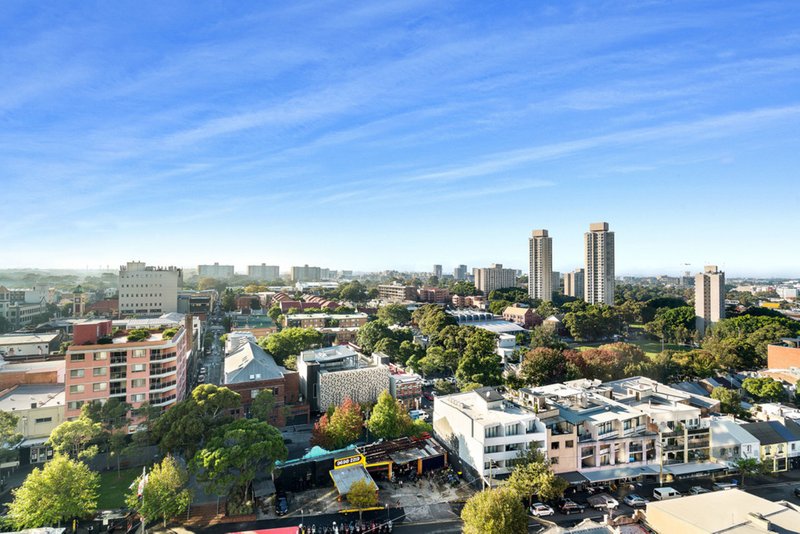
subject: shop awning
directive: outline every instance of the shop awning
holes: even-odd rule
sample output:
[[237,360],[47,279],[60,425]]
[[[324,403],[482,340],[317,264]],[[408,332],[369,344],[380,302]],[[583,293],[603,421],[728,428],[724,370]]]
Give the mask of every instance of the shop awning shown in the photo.
[[687,463],[666,465],[663,468],[664,472],[671,474],[674,476],[681,476],[702,473],[714,472],[728,469],[728,467],[724,464],[712,462],[695,462],[691,463]]
[[346,495],[354,483],[362,479],[377,490],[377,486],[363,465],[359,464],[342,468],[330,470],[330,474],[340,495]]
[[576,471],[572,471],[574,472],[562,473],[556,475],[568,481],[572,485],[579,485],[587,482],[587,479],[580,473]]
[[645,476],[657,474],[658,470],[654,471],[650,466],[639,466],[635,467],[617,467],[595,471],[585,471],[580,474],[591,483],[594,483],[618,480],[628,478],[635,478],[641,476]]

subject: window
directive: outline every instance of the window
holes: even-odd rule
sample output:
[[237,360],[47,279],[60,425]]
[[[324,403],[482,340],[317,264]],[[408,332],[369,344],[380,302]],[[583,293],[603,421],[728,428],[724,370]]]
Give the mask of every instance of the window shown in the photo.
[[103,367],[99,368],[93,368],[93,376],[97,377],[100,376],[106,376],[107,372],[107,369]]
[[70,370],[70,378],[80,378],[84,377],[84,369],[74,369]]
[[505,434],[506,436],[510,436],[517,435],[519,432],[519,427],[516,423],[511,425],[507,425],[505,430]]
[[489,427],[485,429],[485,436],[486,438],[490,438],[497,437],[499,434],[499,426],[492,426],[494,427]]
[[52,417],[45,417],[41,418],[37,418],[35,419],[35,423],[45,423],[50,422],[52,421]]
[[84,403],[84,401],[71,401],[69,402],[68,403],[68,409],[71,410],[76,410],[81,408],[81,407]]
[[255,399],[260,391],[261,390],[252,389],[254,390],[250,390],[251,395],[251,399]]
[[93,391],[96,392],[105,391],[107,388],[108,384],[103,382],[104,383],[94,383],[93,386]]
[[144,378],[141,378],[137,379],[133,379],[131,382],[131,387],[134,388],[144,387],[146,382]]
[[560,443],[558,442],[552,442],[551,445],[551,450],[558,450],[560,446]]
[[77,361],[85,361],[85,354],[80,353],[82,354],[71,354],[70,356],[70,360],[74,362]]
[[572,448],[574,447],[574,443],[573,440],[568,440],[566,441],[565,442],[565,448]]
[[132,368],[132,372],[141,372],[145,371],[146,364],[134,364]]
[[71,385],[70,388],[70,393],[83,393],[84,391],[84,385]]
[[131,402],[143,402],[145,399],[145,394],[141,393],[143,394],[133,394],[130,396]]
[[98,361],[107,360],[108,358],[108,352],[104,351],[102,352],[98,352],[93,355],[93,357],[94,361]]
[[483,451],[487,454],[495,453],[500,452],[501,446],[499,445],[493,445],[489,446],[485,446]]
[[146,351],[143,349],[134,349],[132,352],[132,357],[135,358],[140,358],[145,356]]

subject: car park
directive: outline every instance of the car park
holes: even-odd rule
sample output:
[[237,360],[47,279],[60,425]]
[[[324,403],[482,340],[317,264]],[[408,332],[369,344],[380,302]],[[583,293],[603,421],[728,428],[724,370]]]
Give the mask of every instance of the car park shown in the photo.
[[573,513],[583,513],[585,509],[585,506],[577,503],[570,499],[563,499],[559,505],[559,510],[564,514],[569,515]]
[[529,510],[531,514],[537,517],[542,517],[547,516],[554,515],[554,511],[553,508],[543,503],[535,503],[531,505]]
[[624,503],[629,506],[634,508],[639,507],[646,506],[648,502],[647,500],[637,494],[628,494],[623,500]]

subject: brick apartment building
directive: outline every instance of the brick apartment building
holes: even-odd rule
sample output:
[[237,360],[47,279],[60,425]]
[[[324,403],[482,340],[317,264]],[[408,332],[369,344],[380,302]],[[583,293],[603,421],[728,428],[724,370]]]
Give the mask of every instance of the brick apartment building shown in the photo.
[[436,303],[444,304],[450,302],[450,294],[447,289],[435,287],[424,287],[417,290],[417,297],[419,302]]
[[163,336],[164,329],[151,331],[150,336],[142,341],[128,341],[128,331],[112,333],[112,321],[100,320],[75,325],[73,342],[66,352],[65,386],[66,398],[66,415],[68,419],[78,417],[82,404],[96,400],[104,401],[114,397],[137,408],[146,401],[155,407],[166,409],[184,398],[186,394],[186,367],[192,348],[192,316],[186,316],[185,321],[171,338]]
[[529,328],[542,323],[542,318],[531,308],[526,308],[515,306],[507,306],[502,313],[503,319],[514,323],[525,328]]

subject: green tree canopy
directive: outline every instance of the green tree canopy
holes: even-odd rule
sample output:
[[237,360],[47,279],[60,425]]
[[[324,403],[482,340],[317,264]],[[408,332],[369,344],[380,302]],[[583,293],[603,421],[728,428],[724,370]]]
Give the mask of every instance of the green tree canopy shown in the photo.
[[379,396],[376,404],[372,410],[367,426],[374,435],[380,438],[392,439],[408,435],[411,430],[413,424],[408,414],[399,402],[392,397],[385,389]]
[[97,445],[89,446],[90,443],[100,438],[103,431],[101,424],[92,422],[93,421],[83,414],[73,421],[65,421],[55,428],[49,436],[48,443],[56,453],[67,455],[74,459],[94,457],[98,450]]
[[276,460],[284,460],[287,456],[287,450],[279,431],[267,423],[253,419],[238,419],[217,429],[203,448],[199,450],[190,463],[191,468],[208,490],[219,496],[235,492],[241,495],[246,495],[247,490],[257,473],[271,473]]
[[286,358],[292,355],[298,356],[302,351],[307,350],[321,346],[323,339],[323,335],[312,328],[305,328],[292,327],[286,328],[281,331],[259,339],[258,344],[273,356],[278,364],[282,364]]
[[666,342],[679,343],[685,343],[691,341],[695,330],[695,311],[693,307],[685,306],[673,308],[660,308],[656,313],[654,319],[645,325],[645,331]]
[[140,478],[135,481],[126,499],[127,505],[138,511],[146,520],[161,519],[165,528],[167,521],[185,512],[191,501],[192,493],[188,486],[188,473],[181,463],[169,454],[159,463],[154,465],[148,474],[141,498],[138,494]]
[[470,333],[456,372],[457,379],[461,382],[474,382],[489,386],[503,384],[501,358],[496,352],[496,336],[491,332],[481,329],[473,329]]
[[612,308],[608,306],[600,304],[588,305],[583,309],[579,311],[571,311],[565,315],[563,322],[565,327],[569,330],[571,336],[578,341],[593,341],[607,338],[613,335],[622,333],[622,320],[616,311]]
[[71,459],[65,455],[58,454],[41,468],[35,468],[26,478],[22,485],[12,492],[14,497],[9,509],[8,515],[13,525],[18,529],[35,528],[60,525],[74,518],[83,518],[92,517],[97,509],[99,481],[99,475],[91,470],[82,462]]
[[519,371],[520,378],[527,384],[533,386],[540,386],[577,378],[577,368],[568,360],[563,351],[555,348],[539,347],[527,352],[523,358]]
[[781,382],[769,377],[747,377],[742,384],[742,388],[759,401],[768,400],[770,401],[781,400],[786,397],[786,393]]
[[454,295],[465,296],[473,296],[478,294],[478,291],[473,283],[461,280],[456,282],[451,285],[449,289],[450,293]]
[[390,325],[395,324],[400,325],[407,324],[411,319],[411,313],[406,306],[399,304],[389,304],[378,309],[378,318],[386,324]]
[[376,488],[370,483],[362,479],[353,483],[346,497],[349,504],[359,510],[359,519],[361,519],[363,510],[377,506],[378,502],[378,497]]
[[456,325],[455,319],[446,313],[441,307],[434,304],[425,304],[412,313],[412,320],[419,328],[423,335],[427,336],[434,341],[439,332],[449,325]]
[[366,302],[368,298],[366,287],[360,281],[352,281],[340,286],[339,297],[341,300],[353,302]]
[[384,321],[380,320],[376,320],[367,323],[360,327],[357,334],[357,343],[364,353],[368,355],[375,351],[379,342],[384,339],[393,339],[392,332]]
[[263,389],[257,393],[251,404],[250,410],[253,417],[264,422],[270,422],[273,418],[273,413],[275,405],[275,398],[273,392],[269,389]]
[[726,368],[741,369],[751,369],[763,367],[766,363],[767,349],[768,344],[777,343],[782,338],[800,335],[800,323],[784,317],[742,315],[742,316],[723,319],[712,328],[703,341],[703,349],[707,350],[713,354],[718,362]]
[[508,480],[508,487],[518,493],[520,497],[527,499],[530,506],[533,496],[537,496],[543,501],[552,501],[561,497],[569,484],[566,480],[555,475],[550,468],[549,463],[545,460],[535,462],[521,463],[515,466]]
[[153,430],[153,436],[159,443],[162,449],[168,452],[182,452],[187,458],[192,457],[197,449],[202,447],[217,428],[226,424],[232,420],[231,411],[241,408],[241,399],[239,394],[225,387],[220,387],[210,384],[205,384],[196,387],[189,398],[177,403],[156,420]]
[[473,496],[466,502],[461,514],[464,525],[462,530],[466,534],[522,534],[527,532],[528,518],[526,511],[517,493],[509,488],[483,490]]
[[741,396],[738,391],[721,387],[715,387],[711,393],[711,398],[715,399],[720,401],[720,410],[724,413],[738,415],[742,413],[741,402]]

